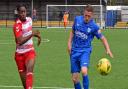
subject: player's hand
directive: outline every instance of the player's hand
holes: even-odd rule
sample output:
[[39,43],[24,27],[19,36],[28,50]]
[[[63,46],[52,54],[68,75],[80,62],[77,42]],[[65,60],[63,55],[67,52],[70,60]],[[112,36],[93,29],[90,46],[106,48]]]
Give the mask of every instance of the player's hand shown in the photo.
[[39,34],[38,38],[38,42],[37,45],[39,46],[41,42],[41,36]]
[[68,48],[67,51],[68,49],[68,54],[72,53],[71,52],[71,49]]
[[71,46],[67,46],[69,47],[67,48],[69,55],[71,52]]
[[107,50],[106,52],[111,58],[115,58],[114,57],[112,53],[111,50]]

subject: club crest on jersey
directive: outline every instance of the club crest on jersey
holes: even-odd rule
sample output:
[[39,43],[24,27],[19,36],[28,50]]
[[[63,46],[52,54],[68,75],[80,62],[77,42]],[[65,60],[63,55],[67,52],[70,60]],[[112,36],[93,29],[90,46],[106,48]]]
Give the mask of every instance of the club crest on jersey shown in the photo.
[[17,26],[16,29],[17,33],[19,30],[19,26]]
[[87,31],[89,34],[91,32],[91,28],[88,28]]

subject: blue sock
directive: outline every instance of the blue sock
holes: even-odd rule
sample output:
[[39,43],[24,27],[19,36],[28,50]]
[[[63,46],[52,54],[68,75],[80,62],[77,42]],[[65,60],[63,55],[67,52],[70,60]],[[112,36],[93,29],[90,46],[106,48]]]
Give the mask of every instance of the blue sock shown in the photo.
[[79,81],[78,83],[74,84],[75,89],[81,89],[81,85]]
[[89,89],[89,82],[88,75],[84,75],[86,76],[83,76],[83,85],[84,89]]

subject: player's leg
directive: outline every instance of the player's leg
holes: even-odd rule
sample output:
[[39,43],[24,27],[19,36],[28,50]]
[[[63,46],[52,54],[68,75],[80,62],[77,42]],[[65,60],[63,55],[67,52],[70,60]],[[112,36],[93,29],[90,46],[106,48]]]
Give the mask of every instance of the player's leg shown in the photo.
[[23,54],[16,53],[15,55],[15,59],[18,69],[19,74],[24,88],[25,89],[26,85],[26,73],[25,69],[26,71],[25,67],[25,63]]
[[35,61],[35,52],[33,51],[29,51],[28,53],[27,51],[26,58],[26,64],[25,62],[26,66],[26,89],[32,89],[33,83],[33,72]]
[[72,80],[74,84],[75,89],[82,89],[81,86],[79,78],[80,79],[79,77],[79,73],[77,71],[76,73],[72,73]]
[[82,89],[81,86],[79,78],[80,67],[80,63],[78,58],[80,54],[76,52],[72,51],[70,56],[71,66],[72,80],[74,84],[75,89]]
[[83,85],[84,89],[89,89],[89,80],[87,72],[88,72],[88,68],[86,67],[82,67],[81,70],[83,77]]
[[92,52],[88,51],[90,52],[84,52],[82,56],[81,57],[81,70],[83,78],[83,85],[84,89],[89,89],[89,84],[88,71],[88,67],[90,59],[90,53]]
[[66,32],[66,30],[67,22],[64,22],[64,28]]
[[26,72],[25,71],[21,71],[20,73],[19,71],[20,76],[24,89],[26,88]]
[[29,61],[28,59],[26,66],[27,70],[26,77],[26,89],[32,89],[33,83],[33,74],[34,62],[35,64],[34,59],[30,59]]

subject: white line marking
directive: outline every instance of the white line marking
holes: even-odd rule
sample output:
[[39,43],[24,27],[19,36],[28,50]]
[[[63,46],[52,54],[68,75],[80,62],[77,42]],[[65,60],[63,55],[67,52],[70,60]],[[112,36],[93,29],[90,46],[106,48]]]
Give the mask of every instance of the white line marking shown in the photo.
[[[15,44],[14,40],[12,41],[9,40],[9,41],[4,40],[0,40],[0,45],[13,44]],[[46,43],[51,41],[48,39],[42,39],[43,40],[40,42],[45,42]],[[35,40],[34,43],[36,43]],[[12,44],[12,42],[13,42],[13,43]]]
[[7,43],[3,42],[5,43],[0,43],[0,45],[12,44],[16,44],[14,43]]
[[[75,89],[73,88],[69,88],[57,87],[33,87],[33,89]],[[0,85],[1,88],[23,88],[23,86],[12,86]]]
[[50,42],[50,40],[48,39],[42,39],[41,43],[42,42]]

